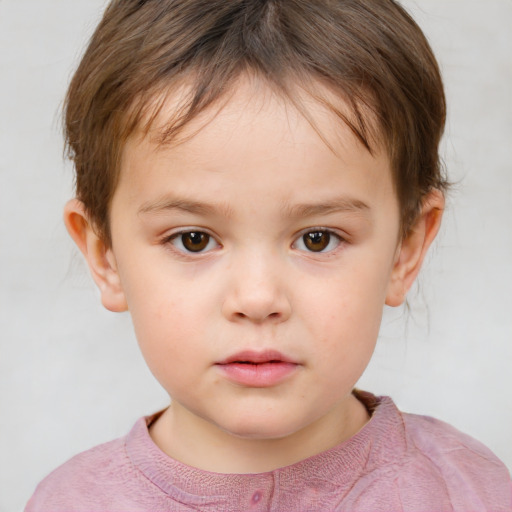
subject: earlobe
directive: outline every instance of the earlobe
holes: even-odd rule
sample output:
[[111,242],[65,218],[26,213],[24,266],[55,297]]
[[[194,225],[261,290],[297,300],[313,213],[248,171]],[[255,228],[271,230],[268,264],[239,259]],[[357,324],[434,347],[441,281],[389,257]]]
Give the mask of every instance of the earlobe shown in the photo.
[[404,301],[407,293],[420,271],[424,258],[440,227],[445,202],[443,193],[438,190],[433,190],[426,197],[423,202],[421,213],[407,235],[399,245],[386,296],[386,304],[395,307],[401,305]]
[[92,276],[101,293],[102,304],[110,311],[121,312],[128,309],[113,251],[97,233],[89,219],[82,202],[76,199],[71,199],[64,207],[64,221],[68,232],[86,259]]

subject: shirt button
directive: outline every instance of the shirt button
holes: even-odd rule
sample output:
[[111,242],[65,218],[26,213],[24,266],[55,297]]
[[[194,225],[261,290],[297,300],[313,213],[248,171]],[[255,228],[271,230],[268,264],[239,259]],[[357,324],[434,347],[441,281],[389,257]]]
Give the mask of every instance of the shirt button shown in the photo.
[[252,502],[253,504],[257,504],[262,498],[262,493],[259,491],[257,491],[253,494],[252,498]]

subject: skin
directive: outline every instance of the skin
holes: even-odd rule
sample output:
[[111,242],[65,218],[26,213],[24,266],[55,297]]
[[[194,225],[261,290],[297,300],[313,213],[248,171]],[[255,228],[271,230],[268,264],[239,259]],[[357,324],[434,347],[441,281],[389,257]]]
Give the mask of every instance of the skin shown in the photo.
[[[208,112],[191,122],[179,144],[157,147],[153,137],[174,111],[170,100],[148,137],[137,134],[127,142],[123,156],[121,175],[111,206],[111,246],[98,237],[80,202],[72,199],[66,206],[65,219],[68,230],[86,257],[105,306],[112,311],[130,311],[140,348],[151,371],[173,399],[171,405],[151,428],[150,435],[163,451],[180,461],[205,470],[229,473],[250,473],[266,471],[291,464],[332,447],[354,435],[369,419],[365,408],[350,392],[369,362],[376,343],[384,304],[401,305],[439,228],[444,197],[436,191],[427,196],[418,220],[404,240],[399,239],[400,215],[387,154],[379,150],[372,156],[342,123],[315,102],[307,108],[330,147],[298,112],[257,80],[242,80],[221,111]],[[264,387],[241,385],[227,378],[217,363],[242,350],[276,350],[295,363],[294,370],[277,384]],[[201,252],[188,252],[183,232],[203,232],[207,243]],[[327,245],[308,246],[304,235],[314,231]]]

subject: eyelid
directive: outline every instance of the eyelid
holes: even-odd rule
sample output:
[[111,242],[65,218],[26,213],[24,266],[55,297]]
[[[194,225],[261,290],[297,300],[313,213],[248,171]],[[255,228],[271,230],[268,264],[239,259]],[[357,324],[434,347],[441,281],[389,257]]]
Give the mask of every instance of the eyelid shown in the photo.
[[342,244],[347,242],[347,237],[341,234],[339,230],[333,228],[329,228],[321,226],[314,226],[316,227],[311,227],[301,230],[296,236],[292,244],[292,248],[296,248],[296,244],[308,233],[322,232],[327,233],[338,240],[338,243],[336,247],[327,251],[314,251],[298,249],[310,255],[330,255],[334,253],[339,249]]
[[162,244],[167,246],[176,253],[182,256],[192,256],[196,257],[203,256],[210,253],[214,249],[205,250],[196,252],[192,251],[182,250],[175,246],[172,241],[185,234],[190,233],[201,233],[207,235],[211,239],[215,241],[217,248],[222,246],[218,239],[219,238],[208,230],[208,229],[191,226],[189,227],[182,227],[178,229],[178,230],[164,236],[161,241]]
[[[177,228],[179,229],[170,233],[162,237],[161,242],[164,245],[170,246],[170,249],[182,256],[189,256],[200,257],[211,253],[213,249],[205,250],[196,252],[192,251],[182,250],[178,248],[171,242],[180,236],[189,233],[202,233],[213,239],[216,245],[215,249],[223,246],[219,241],[217,236],[207,229],[191,226]],[[299,249],[301,251],[313,255],[323,255],[332,254],[339,250],[339,246],[349,241],[347,235],[341,233],[338,229],[321,226],[312,226],[304,229],[297,233],[291,246],[292,248],[296,249],[296,244],[300,241],[302,237],[308,233],[320,232],[324,232],[337,239],[338,243],[336,247],[327,251],[314,251]]]

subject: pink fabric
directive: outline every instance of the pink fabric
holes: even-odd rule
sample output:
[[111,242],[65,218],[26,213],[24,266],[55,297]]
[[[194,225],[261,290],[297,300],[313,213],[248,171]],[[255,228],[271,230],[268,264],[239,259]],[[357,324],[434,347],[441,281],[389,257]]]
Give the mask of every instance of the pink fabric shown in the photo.
[[504,465],[483,445],[443,422],[427,417],[401,413],[390,398],[377,398],[362,392],[359,397],[373,413],[370,422],[353,438],[332,449],[290,466],[266,473],[249,475],[230,475],[205,472],[173,460],[158,449],[149,436],[147,425],[152,418],[140,419],[127,436],[92,449],[75,457],[49,475],[39,486],[27,505],[26,512],[75,511],[234,511],[413,511],[512,511],[510,477]]

